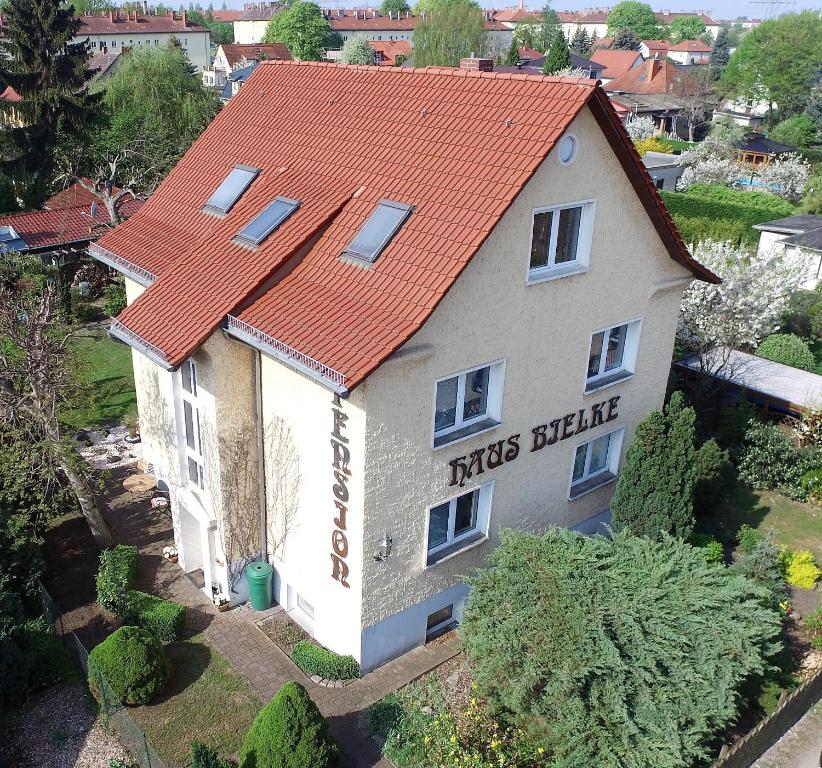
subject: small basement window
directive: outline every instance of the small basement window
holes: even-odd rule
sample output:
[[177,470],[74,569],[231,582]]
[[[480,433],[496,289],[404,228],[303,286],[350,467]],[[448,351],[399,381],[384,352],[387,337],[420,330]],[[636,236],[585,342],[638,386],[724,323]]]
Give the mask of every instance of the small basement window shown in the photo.
[[449,629],[455,624],[454,617],[454,605],[450,604],[428,616],[426,624],[426,641],[431,640],[442,634]]
[[265,239],[300,206],[300,201],[282,197],[277,197],[241,230],[235,238],[239,241],[254,246],[258,245]]
[[351,256],[373,264],[412,212],[412,206],[390,200],[382,199],[365,223],[345,250],[344,255]]
[[203,210],[222,215],[226,214],[233,206],[259,173],[259,169],[248,166],[237,164],[232,169],[204,205]]

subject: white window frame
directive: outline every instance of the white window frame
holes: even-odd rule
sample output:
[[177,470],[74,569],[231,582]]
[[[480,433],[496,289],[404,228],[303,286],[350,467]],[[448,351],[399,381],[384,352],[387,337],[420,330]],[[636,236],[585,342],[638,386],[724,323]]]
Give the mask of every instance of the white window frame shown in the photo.
[[[530,285],[588,271],[590,264],[590,255],[593,236],[596,207],[596,199],[589,199],[560,204],[533,208],[531,219],[531,228],[526,263],[526,284]],[[557,265],[554,261],[556,254],[556,245],[558,233],[560,210],[582,207],[576,256],[574,260]],[[549,256],[547,265],[531,268],[530,263],[534,237],[535,219],[537,214],[548,212],[557,213],[553,216],[549,246]]]
[[[495,481],[491,481],[463,491],[439,502],[430,505],[426,508],[423,544],[424,558],[424,568],[431,568],[487,540]],[[454,532],[457,499],[474,492],[479,494],[477,503],[475,526],[455,536]],[[428,540],[432,509],[447,503],[449,504],[448,530],[445,542],[429,549]],[[431,556],[448,549],[454,550],[443,557],[431,560]],[[454,547],[460,543],[478,536],[480,537],[463,547]]]
[[[199,376],[197,363],[194,359],[190,358],[184,362],[179,371],[179,388],[181,403],[181,435],[184,461],[182,470],[186,485],[197,490],[205,490],[205,466],[202,447],[201,412],[199,405]],[[185,421],[185,406],[187,402],[192,409],[192,424],[195,447],[191,448],[188,444]],[[183,366],[188,366],[191,374],[192,392],[186,390],[183,383]],[[189,473],[189,461],[193,461],[197,468],[198,481],[192,480]]]
[[[456,622],[456,605],[453,603],[449,603],[432,612],[426,616],[426,643],[431,636],[436,634],[448,625]],[[432,615],[448,608],[451,608],[451,614],[448,618],[429,628],[428,625],[428,619]]]
[[[500,425],[502,420],[501,416],[504,385],[506,360],[502,359],[479,365],[440,377],[435,380],[433,390],[432,417],[432,447],[436,450],[493,429]],[[469,375],[484,368],[489,368],[488,389],[485,413],[480,415],[465,419],[463,415],[465,387],[466,380]],[[456,401],[457,407],[454,425],[436,430],[437,391],[439,383],[458,377]],[[479,425],[489,420],[494,423],[480,429],[468,430],[466,434],[456,437],[452,440],[442,438],[475,425]]]
[[[615,481],[618,475],[624,437],[625,427],[622,426],[605,433],[593,436],[589,439],[575,444],[571,456],[571,467],[568,491],[568,499],[573,501],[607,484]],[[603,437],[609,437],[608,455],[603,468],[591,474],[588,471],[592,454],[590,447],[593,442]],[[573,477],[574,466],[578,449],[584,445],[588,446],[582,478],[575,481]],[[597,478],[601,478],[602,482],[594,482],[588,487],[581,491],[574,492],[575,488],[585,485]]]
[[[590,394],[631,378],[635,374],[642,329],[642,317],[599,328],[590,334],[585,361],[585,367],[584,394]],[[588,377],[588,366],[593,339],[598,333],[609,334],[612,329],[627,326],[622,365],[618,368],[608,371],[604,371],[604,362],[607,355],[607,337],[603,339],[603,343],[600,355],[599,372],[594,376]]]

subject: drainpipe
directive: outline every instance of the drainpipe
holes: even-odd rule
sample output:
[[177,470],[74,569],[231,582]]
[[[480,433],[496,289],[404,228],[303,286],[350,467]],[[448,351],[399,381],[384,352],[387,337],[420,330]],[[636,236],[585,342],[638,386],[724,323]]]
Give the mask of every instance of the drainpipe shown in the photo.
[[254,350],[255,424],[256,430],[258,476],[259,520],[259,545],[263,560],[268,562],[267,541],[267,510],[265,458],[264,451],[264,425],[262,391],[261,360],[262,354],[259,350]]

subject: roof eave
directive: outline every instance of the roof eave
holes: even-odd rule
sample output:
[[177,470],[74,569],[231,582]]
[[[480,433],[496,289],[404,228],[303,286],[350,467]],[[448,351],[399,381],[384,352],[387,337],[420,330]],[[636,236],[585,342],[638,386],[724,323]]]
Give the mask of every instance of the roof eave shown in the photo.
[[167,359],[159,349],[143,338],[115,318],[114,318],[109,326],[108,333],[111,337],[126,344],[139,352],[144,356],[164,369],[169,372],[175,370],[175,366]]
[[156,278],[156,275],[105,248],[97,243],[91,243],[88,248],[88,252],[91,257],[103,263],[121,273],[144,287],[150,286]]

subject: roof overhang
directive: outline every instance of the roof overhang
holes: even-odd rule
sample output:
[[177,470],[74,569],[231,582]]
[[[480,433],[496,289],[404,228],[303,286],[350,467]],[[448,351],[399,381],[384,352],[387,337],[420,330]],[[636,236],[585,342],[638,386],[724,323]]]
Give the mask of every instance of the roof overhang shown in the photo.
[[111,323],[108,332],[111,337],[126,344],[139,352],[156,364],[168,371],[173,371],[175,368],[164,355],[161,350],[144,339],[115,318]]
[[89,244],[88,252],[91,257],[103,263],[128,277],[144,287],[150,286],[156,278],[156,275],[145,269],[103,247],[96,243]]

